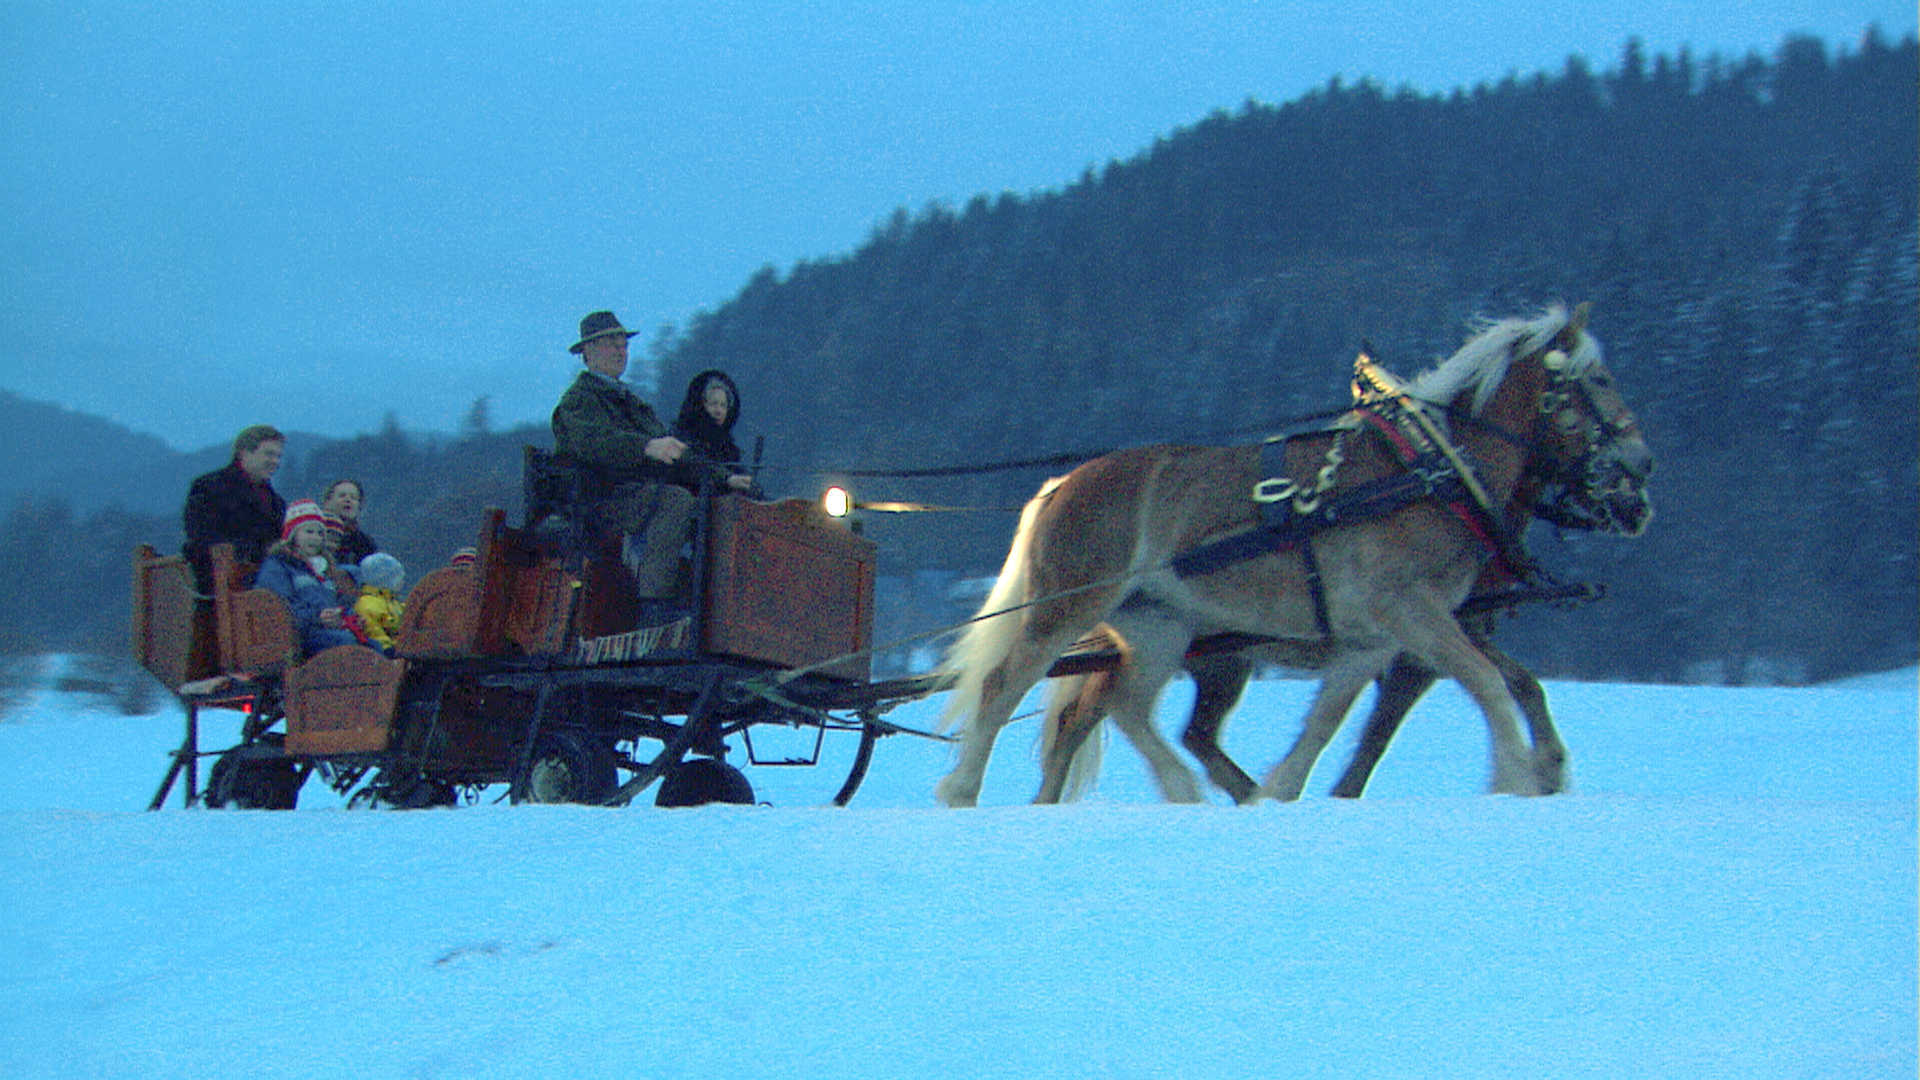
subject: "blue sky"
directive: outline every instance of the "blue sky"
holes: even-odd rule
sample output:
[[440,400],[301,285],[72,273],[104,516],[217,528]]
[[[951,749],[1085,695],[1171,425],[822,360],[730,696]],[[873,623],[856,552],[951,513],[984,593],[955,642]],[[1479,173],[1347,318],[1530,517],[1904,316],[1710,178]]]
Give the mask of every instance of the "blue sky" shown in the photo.
[[1473,0],[1448,5],[1200,0],[1175,9],[1154,2],[811,3],[787,0],[606,4],[92,4],[0,3],[0,199],[0,388],[110,418],[188,449],[219,442],[253,421],[337,436],[375,429],[389,410],[411,429],[453,430],[476,396],[489,395],[496,424],[542,419],[578,365],[564,350],[581,313],[610,306],[642,334],[726,301],[758,267],[847,253],[896,208],[1058,187],[1219,108],[1292,99],[1336,74],[1433,91],[1560,67],[1570,53],[1610,68],[1630,35],[1654,52],[1769,54],[1794,31],[1851,48],[1871,21],[1890,38],[1913,32],[1917,13],[1907,0],[1765,0],[1737,5],[1619,0],[1545,5]]

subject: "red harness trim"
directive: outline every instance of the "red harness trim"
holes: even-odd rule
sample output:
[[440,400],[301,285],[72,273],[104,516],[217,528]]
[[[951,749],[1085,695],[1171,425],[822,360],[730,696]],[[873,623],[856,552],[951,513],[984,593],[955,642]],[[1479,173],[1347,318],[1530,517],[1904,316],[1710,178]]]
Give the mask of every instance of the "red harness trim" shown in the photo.
[[[1492,557],[1483,574],[1484,584],[1502,585],[1520,582],[1521,576],[1508,560],[1504,548],[1489,529],[1485,514],[1465,500],[1453,500],[1444,504]],[[1403,465],[1408,465],[1420,456],[1420,450],[1402,429],[1374,408],[1356,409],[1362,419],[1384,436],[1400,455]]]

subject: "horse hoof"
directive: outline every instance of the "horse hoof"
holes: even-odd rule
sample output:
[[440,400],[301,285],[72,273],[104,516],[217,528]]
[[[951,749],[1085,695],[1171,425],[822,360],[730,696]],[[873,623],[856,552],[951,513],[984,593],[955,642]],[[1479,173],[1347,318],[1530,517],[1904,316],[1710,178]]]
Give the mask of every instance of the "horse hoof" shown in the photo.
[[1569,787],[1564,762],[1557,761],[1543,764],[1536,772],[1536,782],[1539,794],[1550,795],[1565,793]]
[[951,777],[941,781],[936,787],[935,796],[937,801],[950,808],[967,808],[977,806],[978,789],[969,792],[960,790],[958,784],[950,784]]
[[1505,795],[1519,797],[1535,797],[1546,793],[1535,783],[1531,780],[1520,782],[1501,783],[1497,782],[1489,786],[1489,794],[1496,795]]

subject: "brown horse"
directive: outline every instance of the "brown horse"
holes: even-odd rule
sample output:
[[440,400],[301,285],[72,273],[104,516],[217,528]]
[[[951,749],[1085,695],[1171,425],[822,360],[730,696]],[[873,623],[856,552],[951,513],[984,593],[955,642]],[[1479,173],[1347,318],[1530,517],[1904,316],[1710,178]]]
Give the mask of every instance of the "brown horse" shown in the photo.
[[[944,665],[956,681],[946,715],[965,718],[960,762],[936,789],[948,805],[973,805],[998,731],[1055,658],[1128,605],[1161,609],[1188,636],[1237,632],[1288,642],[1317,654],[1325,674],[1296,749],[1268,775],[1263,795],[1297,798],[1313,761],[1362,687],[1403,650],[1460,682],[1484,712],[1491,740],[1491,791],[1534,795],[1542,789],[1534,757],[1518,734],[1516,704],[1499,671],[1453,619],[1494,544],[1554,492],[1579,488],[1617,532],[1638,533],[1648,514],[1644,487],[1653,459],[1584,325],[1585,308],[1573,315],[1557,307],[1532,320],[1505,320],[1485,328],[1445,362],[1406,387],[1406,426],[1353,422],[1327,434],[1288,443],[1285,479],[1262,476],[1260,447],[1151,446],[1105,455],[1048,484],[1027,504],[996,587]],[[1183,576],[1175,562],[1216,541],[1258,538],[1267,523],[1260,500],[1290,502],[1302,516],[1381,489],[1410,477],[1409,461],[1424,462],[1415,476],[1431,490],[1470,490],[1477,513],[1435,493],[1359,514],[1298,542]],[[1409,438],[1428,444],[1418,459],[1405,453]],[[1452,472],[1431,466],[1439,452]]]

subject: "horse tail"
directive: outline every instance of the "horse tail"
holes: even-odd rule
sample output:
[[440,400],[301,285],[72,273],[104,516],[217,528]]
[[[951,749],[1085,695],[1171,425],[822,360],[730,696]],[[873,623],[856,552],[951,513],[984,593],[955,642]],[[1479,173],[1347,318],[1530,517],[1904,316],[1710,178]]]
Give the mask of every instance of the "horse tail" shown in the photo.
[[[1060,794],[1060,802],[1076,802],[1093,789],[1103,762],[1107,725],[1103,716],[1094,730],[1088,733],[1068,763]],[[1050,678],[1048,702],[1042,725],[1040,752],[1043,763],[1050,757],[1054,745],[1060,736],[1063,716],[1075,703],[1084,691],[1091,677],[1085,674]]]
[[971,720],[982,704],[986,679],[1009,655],[1025,621],[1021,612],[1012,610],[1029,600],[1030,572],[1029,551],[1038,511],[1065,477],[1049,479],[1025,505],[1003,567],[990,592],[974,618],[950,648],[938,672],[953,679],[953,687],[940,720],[939,730],[951,729],[959,719]]

